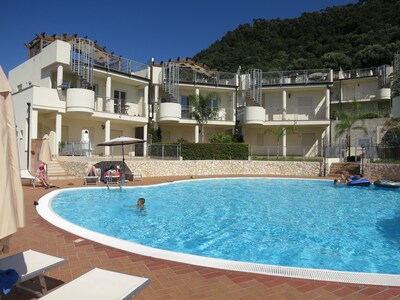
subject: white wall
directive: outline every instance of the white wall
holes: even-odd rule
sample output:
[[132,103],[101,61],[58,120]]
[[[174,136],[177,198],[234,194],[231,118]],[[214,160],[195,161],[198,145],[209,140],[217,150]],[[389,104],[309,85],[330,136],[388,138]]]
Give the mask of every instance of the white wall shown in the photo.
[[32,85],[51,88],[51,70],[52,64],[55,69],[57,64],[69,65],[70,61],[70,51],[71,47],[69,43],[61,41],[56,41],[51,44],[42,50],[42,52],[21,64],[9,72],[9,80],[13,90],[15,93],[19,84],[24,89]]

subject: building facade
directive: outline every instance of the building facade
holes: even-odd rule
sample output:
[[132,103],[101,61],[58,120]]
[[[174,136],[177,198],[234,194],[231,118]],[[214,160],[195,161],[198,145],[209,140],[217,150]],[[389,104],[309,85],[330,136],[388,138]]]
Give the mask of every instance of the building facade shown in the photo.
[[[75,35],[49,36],[41,34],[28,44],[28,60],[10,71],[9,78],[13,91],[21,166],[29,169],[34,159],[35,145],[47,133],[50,137],[52,155],[93,155],[106,156],[118,154],[119,149],[95,146],[99,143],[120,136],[130,136],[151,141],[149,131],[160,129],[163,143],[184,141],[197,143],[201,141],[199,125],[193,117],[194,106],[189,100],[190,96],[217,93],[218,99],[210,101],[209,106],[213,112],[212,116],[204,125],[205,142],[215,133],[242,135],[245,142],[251,146],[251,155],[304,156],[320,156],[324,145],[331,142],[331,120],[338,112],[350,110],[355,101],[362,103],[365,110],[388,111],[391,107],[391,94],[389,76],[392,71],[390,66],[354,71],[335,71],[328,69],[270,72],[254,69],[243,72],[229,73],[211,69],[188,58],[165,62],[145,64],[121,57],[107,51],[95,42]],[[127,150],[130,156],[146,156],[147,143],[141,148],[131,148]]]

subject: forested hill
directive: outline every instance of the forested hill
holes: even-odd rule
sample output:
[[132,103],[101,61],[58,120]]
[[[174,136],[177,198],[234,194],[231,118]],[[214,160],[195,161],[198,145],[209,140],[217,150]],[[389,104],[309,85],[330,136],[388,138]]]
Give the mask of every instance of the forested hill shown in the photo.
[[361,0],[357,3],[340,6],[329,7],[319,12],[303,13],[300,17],[292,19],[255,19],[252,24],[243,24],[233,31],[229,31],[222,39],[217,41],[208,48],[195,55],[193,59],[223,71],[236,72],[240,65],[243,71],[254,67],[264,71],[281,70],[297,70],[318,68],[349,69],[368,67],[374,67],[384,64],[390,64],[393,58],[393,53],[400,49],[400,0]]

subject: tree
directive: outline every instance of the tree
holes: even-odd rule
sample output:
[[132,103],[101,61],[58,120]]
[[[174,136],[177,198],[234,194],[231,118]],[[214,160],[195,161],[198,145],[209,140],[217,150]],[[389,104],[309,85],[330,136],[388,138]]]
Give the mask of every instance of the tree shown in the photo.
[[383,127],[381,132],[385,134],[384,135],[382,139],[381,144],[389,146],[400,146],[400,118],[391,118],[387,120],[386,120]]
[[[335,128],[336,132],[335,137],[336,139],[343,135],[344,134],[346,134],[346,142],[348,150],[348,156],[350,156],[351,143],[350,136],[351,130],[363,130],[365,135],[367,134],[367,130],[365,126],[364,125],[364,119],[360,119],[360,116],[357,114],[351,114],[343,113],[340,120],[338,124],[335,125]],[[357,120],[358,121],[361,120],[362,124],[363,125],[356,125]]]
[[212,101],[220,102],[220,95],[214,92],[212,92],[204,96],[200,94],[198,95],[189,95],[188,99],[194,110],[189,115],[194,118],[199,125],[200,132],[201,138],[201,143],[204,143],[204,126],[208,121],[208,120],[216,117],[217,112],[212,106]]

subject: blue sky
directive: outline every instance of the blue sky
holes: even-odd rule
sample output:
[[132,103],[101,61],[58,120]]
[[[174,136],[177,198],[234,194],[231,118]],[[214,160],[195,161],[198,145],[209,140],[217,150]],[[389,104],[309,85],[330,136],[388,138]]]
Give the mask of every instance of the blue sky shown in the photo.
[[355,0],[249,0],[245,1],[231,0],[213,0],[191,1],[176,0],[162,1],[155,0],[149,1],[120,0],[106,1],[83,0],[55,1],[44,0],[35,2],[24,0],[6,0],[2,5],[2,12],[0,20],[0,35],[2,40],[0,46],[0,64],[7,76],[9,71],[27,59],[27,49],[24,44],[34,39],[35,34],[44,32],[49,35],[54,34],[77,34],[82,37],[86,36],[92,40],[96,40],[100,46],[106,46],[108,51],[136,61],[147,63],[152,57],[157,62],[173,59],[191,57],[202,50],[207,48],[214,42],[220,39],[229,31],[235,30],[240,24],[252,24],[253,19],[260,18],[269,19],[298,17],[304,12],[319,11],[327,7],[359,2]]

